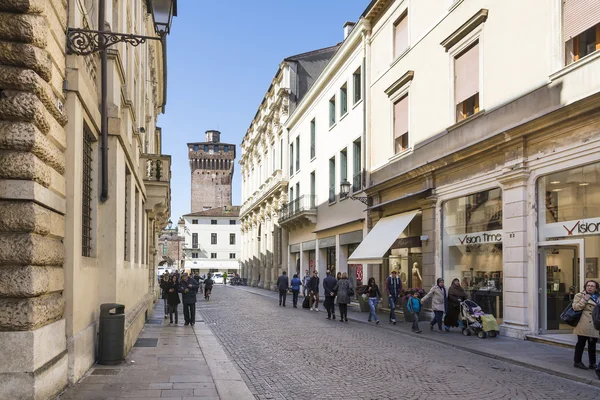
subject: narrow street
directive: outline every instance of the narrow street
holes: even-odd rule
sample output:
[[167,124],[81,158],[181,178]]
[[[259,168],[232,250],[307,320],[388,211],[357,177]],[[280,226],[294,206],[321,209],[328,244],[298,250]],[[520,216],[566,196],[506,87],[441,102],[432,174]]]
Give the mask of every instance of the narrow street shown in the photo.
[[[233,287],[225,287],[218,285],[209,304],[203,301],[198,304],[198,310],[237,367],[253,394],[259,399],[510,399],[599,399],[599,388],[579,383],[541,372],[459,350],[449,346],[393,332],[383,328],[384,321],[378,326],[355,322],[342,323],[328,320],[322,310],[318,313],[292,307],[290,295],[286,308],[278,307],[276,300]],[[464,341],[477,341],[481,339],[470,337]],[[567,364],[573,363],[570,358],[563,361]]]

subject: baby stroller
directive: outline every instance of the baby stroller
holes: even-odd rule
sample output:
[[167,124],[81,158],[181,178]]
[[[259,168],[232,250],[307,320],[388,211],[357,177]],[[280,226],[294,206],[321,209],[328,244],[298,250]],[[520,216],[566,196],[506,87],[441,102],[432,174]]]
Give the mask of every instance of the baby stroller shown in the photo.
[[463,324],[462,333],[466,336],[470,336],[472,333],[483,339],[487,337],[496,337],[499,332],[498,326],[494,316],[490,314],[485,314],[479,306],[474,302],[470,300],[466,300],[460,303],[460,318]]

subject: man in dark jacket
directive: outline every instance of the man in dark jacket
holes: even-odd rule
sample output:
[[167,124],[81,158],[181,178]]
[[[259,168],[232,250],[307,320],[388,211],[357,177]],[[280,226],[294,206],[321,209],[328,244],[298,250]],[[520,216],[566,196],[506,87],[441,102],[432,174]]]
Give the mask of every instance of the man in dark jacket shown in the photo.
[[311,309],[318,312],[319,296],[319,288],[320,280],[318,276],[318,273],[315,269],[309,282],[309,294],[310,296],[309,301]]
[[335,291],[334,289],[338,281],[332,276],[329,270],[326,273],[326,277],[323,282],[323,286],[325,295],[325,299],[324,304],[326,308],[328,314],[327,319],[331,319],[333,316],[333,320],[336,320],[335,313],[335,305],[334,301],[335,297]]
[[190,278],[186,272],[181,275],[180,287],[180,291],[182,294],[182,298],[184,313],[185,325],[195,325],[195,311],[196,295],[199,285],[194,279]]
[[277,281],[277,285],[279,292],[279,306],[281,306],[285,307],[286,299],[287,295],[287,291],[289,287],[289,279],[288,279],[286,271],[283,271],[281,277],[280,275]]
[[395,311],[396,306],[398,302],[398,299],[401,294],[402,288],[402,283],[400,279],[397,275],[397,271],[393,270],[390,276],[386,280],[386,289],[388,297],[390,310],[389,319],[390,323],[396,324]]

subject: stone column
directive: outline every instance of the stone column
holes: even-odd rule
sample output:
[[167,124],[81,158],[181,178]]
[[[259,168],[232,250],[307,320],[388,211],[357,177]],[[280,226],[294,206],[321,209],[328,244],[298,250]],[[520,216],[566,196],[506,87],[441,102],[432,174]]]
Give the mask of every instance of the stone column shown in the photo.
[[257,236],[258,228],[254,221],[251,232],[252,236],[251,244],[252,252],[251,250],[252,258],[252,269],[251,267],[252,275],[251,286],[255,287],[258,285],[259,269],[259,259],[258,261],[259,256]]
[[509,336],[523,339],[529,330],[527,285],[528,252],[527,227],[527,186],[530,173],[526,168],[520,165],[505,172],[499,182],[502,188],[503,207],[503,323],[500,328],[502,333]]
[[[436,282],[436,278],[439,273],[437,270],[437,265],[441,265],[438,254],[436,255],[437,234],[436,223],[436,213],[437,196],[432,196],[420,201],[419,205],[422,211],[422,235],[428,237],[428,240],[422,241],[422,273],[423,282],[422,286],[429,289]],[[409,272],[413,267],[409,265]]]
[[65,185],[66,116],[62,109],[65,99],[62,84],[65,71],[65,22],[67,18],[66,2],[20,1],[0,0],[0,115],[0,311],[0,347],[6,352],[0,363],[0,398],[13,399],[50,399],[66,385],[68,367],[64,313],[64,247],[66,202]]
[[273,280],[272,281],[273,264],[272,241],[272,219],[269,212],[266,217],[265,226],[266,230],[265,232],[267,236],[263,235],[264,244],[265,248],[265,283],[264,288],[270,290]]

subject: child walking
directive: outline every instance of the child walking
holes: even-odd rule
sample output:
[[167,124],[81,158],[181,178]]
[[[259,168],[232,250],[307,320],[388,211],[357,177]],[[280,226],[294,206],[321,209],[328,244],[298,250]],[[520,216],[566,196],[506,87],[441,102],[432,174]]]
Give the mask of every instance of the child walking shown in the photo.
[[413,319],[412,328],[412,332],[419,333],[423,332],[419,329],[418,321],[419,323],[419,314],[421,307],[421,302],[419,298],[419,293],[416,291],[411,292],[411,296],[408,300],[407,307]]

